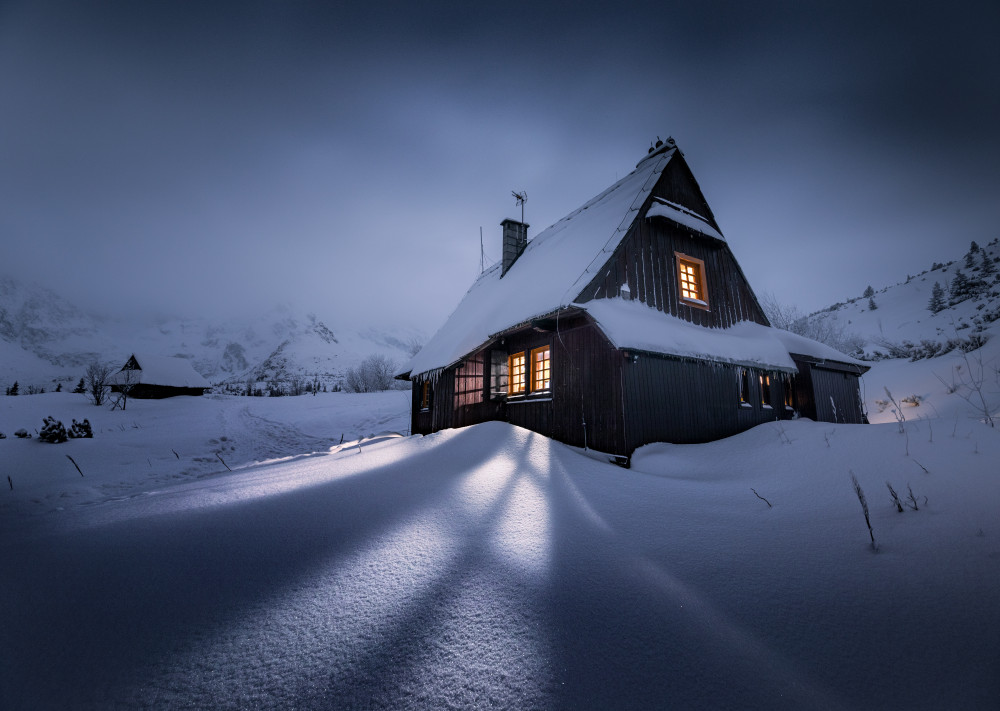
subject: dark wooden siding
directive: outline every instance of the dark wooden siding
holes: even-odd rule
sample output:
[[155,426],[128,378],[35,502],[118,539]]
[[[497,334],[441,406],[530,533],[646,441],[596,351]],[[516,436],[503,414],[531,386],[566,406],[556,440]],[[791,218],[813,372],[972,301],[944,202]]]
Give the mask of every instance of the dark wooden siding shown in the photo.
[[670,159],[652,191],[654,197],[662,198],[681,205],[706,218],[714,227],[719,228],[710,207],[683,156],[678,152]]
[[[681,360],[639,353],[623,359],[625,364],[624,372],[628,455],[637,447],[653,442],[694,443],[710,441],[733,435],[764,422],[790,418],[793,414],[783,406],[783,386],[777,374],[749,368],[749,403],[742,405],[739,398],[739,381],[740,367],[723,364]],[[771,375],[773,407],[766,407],[762,399],[757,377],[762,373]]]
[[507,353],[528,352],[547,343],[551,349],[551,393],[521,399],[507,399],[503,408],[506,421],[549,436],[569,444],[617,454],[623,450],[624,435],[621,402],[620,355],[597,328],[580,318],[556,330],[541,332],[527,330],[509,336],[495,346]]
[[[794,417],[795,412],[815,420],[848,423],[865,422],[858,395],[858,377],[853,373],[832,370],[796,360],[799,371],[792,380],[795,411],[784,406],[785,380],[782,374],[748,367],[749,403],[741,404],[739,397],[740,366],[677,359],[654,354],[623,352],[613,347],[595,326],[578,318],[572,327],[543,332],[527,329],[507,336],[452,368],[443,371],[433,385],[431,411],[419,411],[419,383],[413,387],[413,432],[425,433],[492,420],[506,421],[567,443],[613,454],[630,456],[637,447],[653,442],[700,443],[733,435],[762,423]],[[551,347],[551,391],[520,398],[490,398],[490,351],[509,353],[526,352],[546,344]],[[770,375],[770,408],[765,403],[760,385],[760,375]],[[836,404],[836,416],[829,398]]]
[[[768,323],[750,286],[727,244],[662,217],[638,219],[607,262],[575,299],[582,303],[592,299],[618,297],[624,284],[628,285],[630,298],[699,325],[724,328],[745,320],[764,324]],[[705,218],[713,226],[718,228],[708,204],[682,156],[676,154],[669,162],[643,205],[641,214],[645,214],[654,199],[659,198],[684,206]],[[679,295],[676,257],[678,252],[703,261],[709,308],[703,309],[683,301]]]
[[[578,317],[555,330],[541,332],[528,328],[502,338],[487,348],[472,355],[457,366],[443,370],[432,386],[432,405],[429,411],[420,411],[420,381],[413,381],[411,426],[414,433],[426,434],[446,428],[463,426],[491,420],[501,420],[532,430],[574,446],[583,446],[614,454],[624,453],[625,443],[621,373],[622,357],[595,326]],[[551,347],[551,386],[549,392],[532,394],[522,398],[491,398],[489,365],[492,351],[500,351],[505,354],[527,352],[544,344]]]
[[851,373],[826,369],[814,366],[811,370],[815,409],[815,420],[851,424],[862,424],[865,420],[860,403],[858,377]]
[[431,394],[431,408],[425,410],[421,410],[421,391],[424,380],[412,380],[411,391],[411,434],[428,434],[434,431],[433,428],[432,411],[434,403],[434,389],[432,383]]
[[816,420],[816,408],[811,364],[800,361],[794,360],[799,372],[793,378],[793,394],[796,411],[803,417]]
[[[166,386],[140,383],[133,386],[129,393],[129,397],[140,399],[160,399],[178,396],[202,396],[207,388],[199,388],[177,387]],[[116,392],[120,392],[119,386],[111,386],[111,389]]]
[[[630,297],[659,310],[699,325],[726,328],[740,321],[767,322],[751,289],[728,248],[723,244],[661,218],[652,218],[637,222],[601,271],[584,289],[576,300],[582,303],[597,298],[612,298],[620,296],[623,283],[628,284]],[[704,278],[708,296],[708,310],[689,305],[679,297],[676,252],[703,260],[705,268]]]
[[794,378],[795,407],[801,416],[818,421],[835,422],[850,424],[865,424],[867,419],[861,405],[859,374],[840,368],[822,367],[822,365],[795,356],[794,360],[799,371]]

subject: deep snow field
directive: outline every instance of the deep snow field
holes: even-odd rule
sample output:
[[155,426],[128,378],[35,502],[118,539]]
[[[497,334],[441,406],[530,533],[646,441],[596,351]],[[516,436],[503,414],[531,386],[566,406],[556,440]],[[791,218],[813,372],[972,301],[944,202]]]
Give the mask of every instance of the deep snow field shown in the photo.
[[[636,452],[631,471],[502,422],[419,437],[389,436],[408,428],[408,392],[268,398],[205,397],[129,402],[125,412],[93,407],[77,394],[0,397],[0,575],[0,709],[150,708],[406,708],[997,709],[1000,700],[1000,434],[954,406],[945,414],[865,427],[797,421],[769,424],[707,446],[652,445]],[[96,437],[55,445],[12,438],[14,429],[38,429],[45,414],[64,421],[89,417]],[[888,500],[887,479],[905,498],[911,486],[920,509],[898,513]],[[850,473],[855,473],[867,497],[878,551],[874,552]]]

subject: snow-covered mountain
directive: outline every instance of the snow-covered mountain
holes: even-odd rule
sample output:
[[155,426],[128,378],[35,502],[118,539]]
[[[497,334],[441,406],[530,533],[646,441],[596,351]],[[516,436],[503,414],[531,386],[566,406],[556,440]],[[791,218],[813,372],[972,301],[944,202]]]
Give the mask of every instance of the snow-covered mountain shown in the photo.
[[316,379],[329,387],[342,383],[344,372],[370,354],[382,354],[400,363],[408,358],[413,347],[422,341],[423,335],[418,329],[335,331],[313,313],[302,313],[288,306],[277,306],[270,312],[243,319],[184,318],[169,316],[147,320],[116,318],[86,313],[51,289],[0,276],[0,380],[7,388],[17,380],[23,393],[28,386],[50,390],[58,384],[76,383],[92,360],[121,364],[133,352],[189,358],[196,370],[214,383],[243,383],[250,379],[263,383],[274,381],[284,384],[294,379],[312,381]]

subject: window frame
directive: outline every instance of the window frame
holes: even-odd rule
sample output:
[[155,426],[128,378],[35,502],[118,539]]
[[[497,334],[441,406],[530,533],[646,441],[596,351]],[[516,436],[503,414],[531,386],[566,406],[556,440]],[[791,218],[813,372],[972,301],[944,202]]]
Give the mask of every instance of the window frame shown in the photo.
[[748,368],[740,367],[737,374],[739,406],[743,408],[752,408],[753,406],[750,400],[750,373]]
[[[546,344],[535,348],[531,349],[530,370],[530,378],[531,388],[530,392],[551,392],[551,344]],[[536,367],[536,354],[541,354],[544,351],[547,355],[543,360],[544,366],[542,370],[548,375],[543,386],[539,384],[539,373]]]
[[[507,392],[508,396],[522,396],[527,394],[527,390],[530,364],[527,359],[527,353],[524,351],[519,351],[508,355],[508,387]],[[520,361],[520,368],[514,363],[518,358]]]
[[773,409],[772,399],[773,395],[772,387],[773,385],[770,373],[765,373],[761,372],[759,376],[760,394],[762,407],[766,409]]
[[[694,308],[705,310],[710,310],[705,264],[703,260],[680,252],[675,251],[676,273],[679,302]],[[697,298],[683,295],[685,291],[690,291],[684,279],[684,266],[690,267],[698,290]]]
[[432,399],[432,392],[430,380],[424,380],[421,386],[420,412],[426,412],[431,409]]
[[785,373],[783,378],[784,392],[784,406],[786,410],[795,410],[795,404],[793,380],[793,375],[789,373]]

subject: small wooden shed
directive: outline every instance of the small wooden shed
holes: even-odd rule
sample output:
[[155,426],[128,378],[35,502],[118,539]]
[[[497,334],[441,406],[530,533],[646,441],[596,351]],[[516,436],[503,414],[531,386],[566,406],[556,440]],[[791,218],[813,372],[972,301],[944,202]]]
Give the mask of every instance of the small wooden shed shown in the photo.
[[189,360],[179,357],[170,357],[133,353],[121,369],[109,378],[109,384],[113,392],[121,392],[123,388],[128,388],[128,396],[133,398],[157,399],[183,395],[200,396],[212,386],[203,376],[196,371]]

